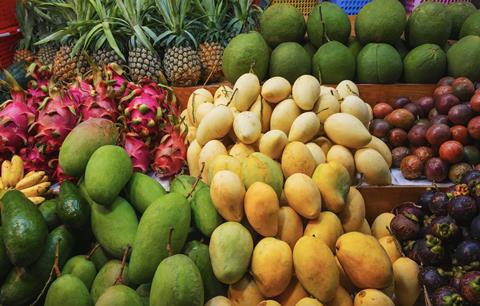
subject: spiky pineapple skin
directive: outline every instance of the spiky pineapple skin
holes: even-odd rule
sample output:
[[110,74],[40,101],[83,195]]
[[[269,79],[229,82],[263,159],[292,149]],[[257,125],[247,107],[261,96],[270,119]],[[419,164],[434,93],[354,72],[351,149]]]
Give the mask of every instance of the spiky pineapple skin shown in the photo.
[[47,65],[51,65],[53,64],[56,53],[58,50],[54,47],[50,45],[46,45],[48,46],[44,46],[40,47],[36,55],[38,59],[42,64]]
[[166,75],[169,81],[175,86],[192,86],[197,84],[201,76],[201,66],[200,59],[196,50],[188,46],[181,47],[177,46],[174,46],[167,49],[164,58],[163,63]]
[[130,76],[134,82],[138,82],[146,78],[151,80],[157,83],[160,81],[162,70],[161,60],[159,56],[146,49],[142,48],[135,48],[129,51],[129,57],[128,59]]
[[88,66],[86,58],[84,54],[78,54],[72,57],[71,54],[72,48],[68,46],[61,46],[57,52],[56,52],[53,64],[53,72],[54,76],[63,81],[72,81],[79,74],[84,74],[87,72]]
[[210,83],[217,82],[223,79],[222,60],[223,56],[224,48],[221,44],[217,43],[210,42],[206,42],[199,45],[199,56],[202,68],[201,75],[202,81],[206,81],[208,79]]
[[107,65],[111,63],[116,63],[120,65],[126,64],[125,63],[115,51],[106,49],[99,49],[101,50],[93,51],[92,55],[94,62],[98,67],[102,67]]
[[30,50],[24,49],[17,49],[14,54],[13,62],[15,63],[20,62],[31,62],[34,60],[34,56],[32,52]]

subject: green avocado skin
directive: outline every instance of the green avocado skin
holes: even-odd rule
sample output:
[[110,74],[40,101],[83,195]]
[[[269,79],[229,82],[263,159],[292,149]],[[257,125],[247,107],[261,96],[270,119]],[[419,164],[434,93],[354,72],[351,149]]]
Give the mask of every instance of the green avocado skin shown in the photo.
[[41,204],[38,208],[40,211],[49,229],[52,229],[59,225],[60,225],[60,221],[57,214],[56,215],[57,198],[47,200]]
[[0,282],[3,281],[3,280],[10,270],[12,266],[12,265],[9,260],[4,246],[1,228],[0,226]]
[[0,202],[2,226],[2,233],[5,247],[11,263],[17,266],[26,266],[30,265],[36,261],[42,253],[48,233],[47,225],[42,215],[36,206],[23,195],[20,191],[13,190],[6,193]]
[[69,274],[61,276],[52,283],[47,293],[45,302],[45,306],[61,306],[65,305],[86,306],[94,306],[93,302],[85,285],[81,280],[74,276]]
[[137,292],[131,288],[124,285],[116,285],[107,289],[98,300],[95,305],[98,306],[113,306],[111,305],[120,306],[143,306],[143,302]]
[[79,187],[69,181],[64,181],[60,188],[60,192],[59,197],[57,203],[57,207],[56,212],[61,221],[66,225],[72,228],[77,229],[81,229],[89,223],[90,213],[90,206],[81,194]]

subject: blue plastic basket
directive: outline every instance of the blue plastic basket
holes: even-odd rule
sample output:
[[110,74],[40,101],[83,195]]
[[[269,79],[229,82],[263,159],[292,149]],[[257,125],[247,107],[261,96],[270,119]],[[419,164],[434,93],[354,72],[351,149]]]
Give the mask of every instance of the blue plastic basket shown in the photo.
[[340,7],[349,15],[357,15],[361,8],[371,1],[372,0],[331,0],[330,2],[337,4]]

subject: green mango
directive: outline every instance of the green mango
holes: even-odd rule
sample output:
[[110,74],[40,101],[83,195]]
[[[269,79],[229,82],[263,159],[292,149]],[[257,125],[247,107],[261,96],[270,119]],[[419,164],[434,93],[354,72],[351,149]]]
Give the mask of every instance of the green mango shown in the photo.
[[116,285],[109,288],[102,294],[98,300],[95,305],[98,306],[113,306],[111,305],[120,306],[143,306],[143,302],[137,292],[131,288],[123,285]]
[[109,257],[101,246],[100,246],[94,250],[93,253],[90,254],[91,260],[94,264],[96,268],[97,272],[98,271],[109,261]]
[[177,254],[163,260],[157,268],[153,279],[150,298],[150,306],[204,306],[204,291],[202,278],[200,272],[195,264],[188,256],[181,254]]
[[0,203],[3,241],[9,258],[11,263],[17,266],[27,266],[35,262],[39,258],[43,251],[48,233],[47,225],[42,215],[36,206],[19,191],[13,190],[6,192]]
[[49,229],[55,228],[56,226],[60,225],[60,220],[56,214],[57,198],[47,200],[41,204],[38,208],[40,211]]
[[85,180],[81,181],[79,185],[79,189],[80,193],[83,197],[88,203],[91,207],[94,204],[96,204],[91,198],[88,193],[85,184]]
[[66,263],[62,271],[62,274],[70,274],[76,277],[82,281],[89,290],[97,273],[97,270],[94,263],[88,258],[84,255],[78,255],[69,259]]
[[137,287],[136,291],[137,293],[140,297],[142,301],[144,306],[149,306],[150,304],[150,298],[151,284],[149,283],[147,284],[143,284]]
[[94,306],[93,302],[85,285],[80,279],[70,274],[66,274],[61,276],[52,283],[47,293],[44,306],[58,306],[62,305],[89,306]]
[[84,173],[88,162],[93,153],[99,148],[105,145],[112,145],[116,144],[119,137],[119,132],[114,122],[105,119],[97,118],[92,118],[81,123],[74,128],[66,137],[60,149],[59,156],[59,163],[65,173],[70,176],[81,177]]
[[128,195],[128,198],[131,204],[136,208],[138,212],[143,213],[149,205],[162,196],[166,194],[166,192],[162,185],[152,178],[142,173],[135,172],[130,179],[126,187],[126,191]]
[[216,228],[212,235],[209,246],[209,251],[213,270],[217,279],[223,283],[228,284],[233,284],[240,280],[247,271],[253,251],[253,239],[247,228],[236,222],[226,222]]
[[90,215],[90,206],[81,194],[78,186],[73,183],[69,181],[64,181],[60,188],[60,193],[57,202],[56,212],[60,220],[67,226],[76,229],[81,229],[87,225],[89,221]]
[[85,184],[86,190],[93,201],[101,205],[110,206],[120,193],[129,180],[133,173],[132,162],[127,152],[121,147],[113,145],[105,145],[96,150],[89,159],[85,173]]
[[190,241],[185,247],[185,254],[190,257],[195,264],[199,270],[203,281],[205,293],[205,299],[208,300],[216,296],[226,294],[226,286],[220,283],[215,277],[211,263],[209,252],[209,247],[205,244],[198,241]]
[[167,249],[171,231],[171,249],[174,254],[179,253],[182,249],[186,241],[188,235],[191,218],[191,209],[185,197],[176,193],[169,193],[151,204],[144,213],[140,221],[137,233],[133,244],[130,262],[130,272],[129,276],[131,281],[136,284],[141,284],[151,282],[159,263],[168,256]]
[[53,266],[57,245],[59,246],[59,255],[58,262],[60,270],[70,256],[74,246],[75,240],[70,231],[63,226],[59,226],[53,230],[49,234],[43,251],[39,259],[31,266],[24,268],[16,267],[10,271],[0,289],[0,305],[27,305],[39,295],[49,278]]
[[222,217],[218,213],[214,205],[210,195],[210,188],[207,186],[196,191],[191,202],[191,206],[193,215],[193,219],[196,227],[204,236],[210,237],[216,227],[218,227],[223,221]]
[[12,265],[9,260],[6,251],[3,241],[2,232],[0,226],[0,282],[3,281],[3,280],[10,270],[10,269]]
[[192,193],[191,198],[192,198],[197,191],[205,187],[208,187],[208,185],[204,183],[204,182],[200,180],[197,184],[196,189],[192,192],[192,190],[193,186],[195,183],[197,179],[195,177],[186,175],[177,175],[170,185],[170,192],[173,192],[181,194],[186,197],[187,197],[191,191]]
[[91,222],[93,233],[100,245],[110,254],[116,258],[122,258],[125,251],[128,246],[132,246],[138,226],[138,220],[134,209],[126,200],[118,196],[117,198],[110,207],[106,207],[96,204],[92,205]]
[[[122,269],[122,265],[121,261],[117,260],[110,260],[100,269],[93,282],[90,291],[90,293],[95,303],[103,293],[109,288],[115,285],[115,283],[119,277]],[[122,276],[123,284],[128,285],[129,281],[129,275],[128,277],[129,269],[128,264],[126,264],[123,270]]]

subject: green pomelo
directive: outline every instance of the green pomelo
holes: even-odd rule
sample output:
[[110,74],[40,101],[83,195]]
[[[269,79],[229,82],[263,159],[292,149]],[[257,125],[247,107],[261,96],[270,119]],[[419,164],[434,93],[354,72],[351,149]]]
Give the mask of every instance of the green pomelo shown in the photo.
[[424,2],[417,7],[413,12],[408,21],[405,33],[408,42],[411,48],[414,48],[420,45],[428,43],[443,46],[450,36],[452,25],[452,21],[444,5],[440,3],[432,2]]
[[279,3],[270,6],[263,12],[260,22],[261,33],[267,43],[273,48],[284,42],[301,42],[304,38],[306,27],[304,18],[301,12],[291,4]]
[[312,58],[314,54],[315,54],[317,49],[316,48],[311,42],[308,42],[304,44],[303,47],[307,52]]
[[471,35],[465,37],[460,40],[449,49],[447,53],[448,67],[448,74],[456,78],[461,76],[468,77],[472,82],[480,81],[480,37],[478,36]]
[[410,83],[436,83],[439,79],[445,75],[447,64],[447,60],[445,52],[438,46],[433,44],[425,44],[411,50],[404,59],[404,74],[405,82]]
[[408,54],[409,50],[407,46],[407,43],[402,39],[401,38],[394,46],[395,48],[398,52],[401,57],[402,61],[404,59],[407,54]]
[[357,78],[360,83],[394,83],[398,81],[402,75],[403,65],[401,58],[397,50],[389,44],[380,44],[372,43],[367,45],[362,49],[357,58]]
[[305,74],[310,74],[311,66],[311,58],[307,51],[299,44],[294,42],[286,42],[281,44],[273,50],[270,61],[269,77],[279,76],[283,77],[293,84],[298,77]]
[[331,41],[321,46],[317,51],[313,58],[312,65],[313,75],[319,79],[321,83],[332,84],[336,84],[344,80],[352,80],[355,75],[355,65],[356,67],[355,58],[350,49],[341,43],[336,41]]
[[348,47],[354,56],[355,60],[356,59],[359,53],[363,47],[362,45],[356,38],[352,37],[351,37],[348,43]]
[[448,14],[452,20],[452,28],[450,36],[450,39],[458,40],[459,36],[460,30],[466,19],[472,14],[476,12],[476,7],[472,3],[468,2],[455,2],[457,3],[452,3],[448,5],[446,9]]
[[480,36],[480,11],[478,11],[468,17],[463,24],[460,31],[459,37],[462,38],[469,35],[475,35]]
[[310,13],[307,23],[307,28],[308,36],[313,45],[318,49],[323,43],[334,40],[346,44],[351,33],[351,24],[347,15],[340,7],[333,3],[327,2],[323,2],[315,6]]

